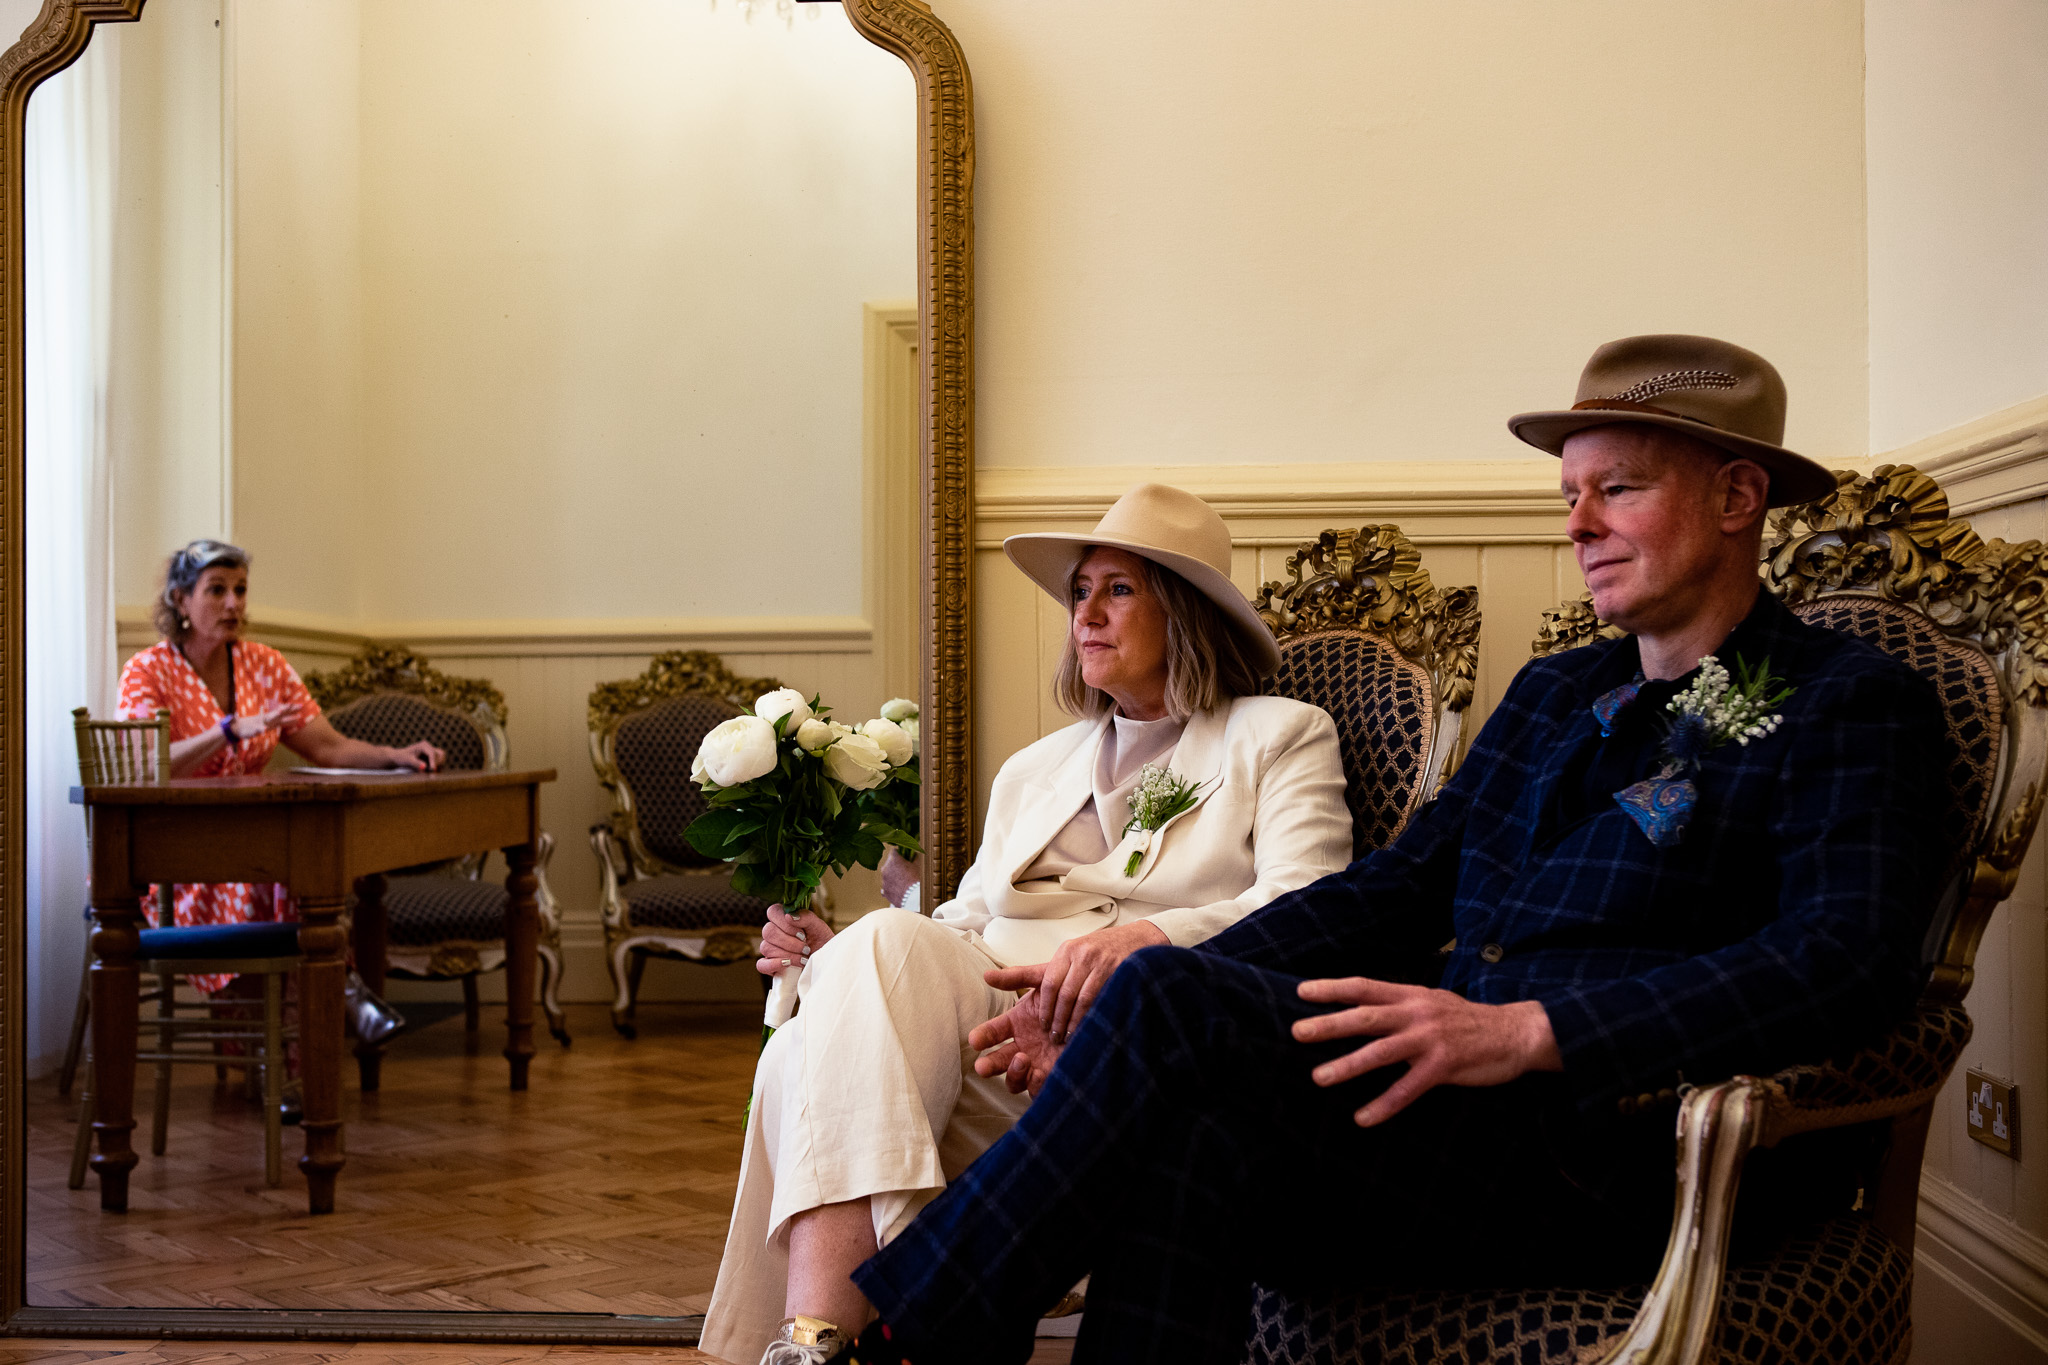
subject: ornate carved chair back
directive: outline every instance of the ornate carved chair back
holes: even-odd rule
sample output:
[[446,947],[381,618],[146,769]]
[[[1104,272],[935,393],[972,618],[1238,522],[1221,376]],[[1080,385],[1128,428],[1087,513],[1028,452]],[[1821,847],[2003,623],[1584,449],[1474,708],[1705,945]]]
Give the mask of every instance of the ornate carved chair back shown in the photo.
[[1279,643],[1282,663],[1268,691],[1320,706],[1336,721],[1354,831],[1354,857],[1388,844],[1449,774],[1459,754],[1463,715],[1473,696],[1480,614],[1472,586],[1438,591],[1420,565],[1420,553],[1395,525],[1367,525],[1356,529],[1331,529],[1303,545],[1286,561],[1289,581],[1265,583],[1254,603]]
[[755,698],[782,685],[773,679],[735,677],[717,656],[705,651],[671,651],[657,656],[639,678],[602,684],[591,693],[588,716],[592,759],[600,780],[613,796],[612,832],[632,860],[634,875],[647,876],[724,866],[692,850],[683,833],[705,808],[700,788],[689,776],[704,735],[723,721],[750,711]]
[[1866,477],[1842,473],[1834,496],[1774,514],[1765,549],[1766,585],[1808,622],[1859,635],[1915,668],[1938,688],[1948,718],[1950,759],[1945,831],[1954,855],[1951,886],[1929,933],[1929,998],[1962,1001],[1972,980],[1974,957],[1992,910],[2011,893],[2041,810],[2043,763],[2048,747],[2048,546],[1981,539],[1965,521],[1950,518],[1946,496],[1935,481],[1909,466],[1882,466]]
[[[486,680],[445,675],[407,647],[371,644],[339,670],[310,672],[304,681],[332,725],[343,735],[369,743],[399,747],[426,739],[443,750],[450,771],[503,771],[508,765],[507,712],[502,693]],[[482,867],[482,854],[441,866],[474,877]]]

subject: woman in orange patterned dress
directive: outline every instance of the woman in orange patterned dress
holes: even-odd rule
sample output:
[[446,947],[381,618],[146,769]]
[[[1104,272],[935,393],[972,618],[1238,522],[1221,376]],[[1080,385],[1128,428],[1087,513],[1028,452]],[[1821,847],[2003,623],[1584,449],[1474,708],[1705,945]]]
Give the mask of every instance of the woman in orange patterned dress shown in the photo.
[[[134,655],[122,670],[118,706],[123,719],[148,719],[163,709],[171,718],[171,776],[206,777],[261,773],[279,742],[321,767],[437,769],[445,755],[428,742],[395,749],[350,739],[334,729],[287,660],[271,647],[240,639],[246,620],[249,555],[238,547],[211,540],[196,540],[172,556],[153,616],[163,641]],[[284,886],[244,884],[178,885],[173,916],[179,926],[296,919],[296,910]],[[202,975],[192,981],[201,990],[216,994],[234,978]]]

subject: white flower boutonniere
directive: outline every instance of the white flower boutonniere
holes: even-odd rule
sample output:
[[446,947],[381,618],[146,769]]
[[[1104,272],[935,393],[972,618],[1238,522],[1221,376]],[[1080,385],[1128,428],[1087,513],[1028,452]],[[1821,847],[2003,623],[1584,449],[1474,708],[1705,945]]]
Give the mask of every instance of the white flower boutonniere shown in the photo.
[[1135,876],[1151,843],[1151,836],[1177,815],[1191,808],[1195,803],[1196,784],[1174,773],[1168,768],[1148,763],[1140,769],[1138,784],[1130,799],[1131,816],[1122,833],[1127,837],[1136,829],[1140,837],[1124,868],[1124,877]]
[[1730,741],[1742,746],[1773,733],[1783,721],[1775,709],[1795,692],[1771,673],[1768,657],[1754,670],[1738,655],[1736,682],[1718,659],[1711,655],[1701,658],[1695,683],[1678,693],[1665,708],[1675,718],[1667,724],[1658,773],[1615,793],[1614,798],[1656,848],[1680,844],[1697,802],[1698,790],[1694,779],[1706,754]]

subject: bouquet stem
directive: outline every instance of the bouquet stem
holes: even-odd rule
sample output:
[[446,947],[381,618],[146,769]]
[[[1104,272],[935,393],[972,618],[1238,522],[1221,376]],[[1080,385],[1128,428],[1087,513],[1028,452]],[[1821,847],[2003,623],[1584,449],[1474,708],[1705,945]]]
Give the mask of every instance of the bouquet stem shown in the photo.
[[800,963],[784,969],[774,977],[764,1009],[764,1046],[768,1036],[788,1022],[794,1013],[797,1005],[797,984],[803,968]]

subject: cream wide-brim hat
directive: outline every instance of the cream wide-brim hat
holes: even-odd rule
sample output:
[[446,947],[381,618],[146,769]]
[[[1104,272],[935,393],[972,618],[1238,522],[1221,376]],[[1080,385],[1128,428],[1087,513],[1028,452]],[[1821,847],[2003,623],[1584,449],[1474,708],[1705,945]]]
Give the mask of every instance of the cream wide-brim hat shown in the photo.
[[1679,334],[1653,334],[1624,338],[1599,347],[1583,370],[1572,409],[1521,413],[1507,420],[1510,430],[1525,443],[1560,456],[1568,436],[1593,427],[1617,424],[1653,425],[1672,430],[1760,464],[1770,476],[1768,506],[1779,507],[1820,499],[1835,490],[1836,478],[1825,466],[1782,447],[1788,395],[1779,372],[1759,354],[1716,338]]
[[1280,652],[1269,629],[1230,578],[1231,546],[1229,531],[1219,514],[1197,496],[1167,485],[1146,482],[1131,489],[1108,510],[1091,533],[1027,533],[1010,536],[1003,541],[1004,552],[1028,577],[1070,610],[1069,579],[1089,546],[1126,550],[1172,570],[1219,607],[1253,653],[1262,675],[1277,670]]

